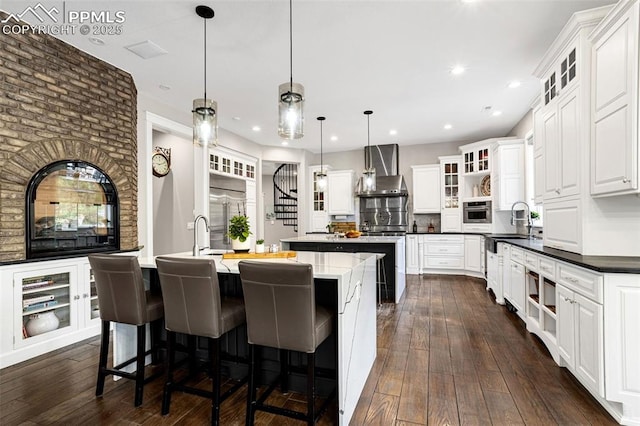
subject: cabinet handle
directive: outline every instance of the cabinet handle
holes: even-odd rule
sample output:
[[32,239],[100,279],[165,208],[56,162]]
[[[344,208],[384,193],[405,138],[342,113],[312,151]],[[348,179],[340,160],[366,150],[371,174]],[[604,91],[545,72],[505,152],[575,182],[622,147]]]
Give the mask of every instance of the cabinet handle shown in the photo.
[[630,179],[627,179],[626,177],[622,179],[622,182],[625,183],[629,183],[630,181]]
[[567,280],[575,284],[578,284],[579,282],[579,280],[575,278],[571,277],[565,277]]
[[560,190],[561,189],[557,188],[553,191],[557,193],[555,194],[560,194]]
[[83,294],[83,298],[88,298],[89,296],[89,294],[85,293]]
[[74,298],[74,300],[79,300],[80,298],[80,296],[79,295],[75,295]]

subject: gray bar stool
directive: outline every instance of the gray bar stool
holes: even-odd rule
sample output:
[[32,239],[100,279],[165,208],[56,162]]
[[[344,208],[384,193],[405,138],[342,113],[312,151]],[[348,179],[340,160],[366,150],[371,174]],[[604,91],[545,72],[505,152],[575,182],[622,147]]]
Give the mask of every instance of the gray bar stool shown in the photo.
[[[96,393],[96,397],[103,394],[105,378],[109,375],[113,375],[135,380],[135,394],[134,403],[136,407],[142,405],[144,384],[155,378],[160,376],[162,371],[145,378],[145,356],[153,352],[156,360],[159,345],[159,332],[164,313],[162,296],[153,294],[145,289],[141,268],[136,257],[130,256],[124,256],[93,254],[88,256],[89,261],[94,274],[102,326],[101,343]],[[133,325],[137,326],[137,356],[111,368],[106,367],[109,351],[110,321]],[[145,351],[147,323],[151,323],[151,347],[150,351]],[[136,373],[129,373],[121,370],[136,361]]]
[[[249,373],[249,387],[247,397],[246,425],[253,425],[256,410],[260,410],[305,421],[309,424],[314,424],[322,415],[331,401],[335,390],[318,411],[315,407],[315,350],[330,335],[333,325],[333,315],[322,306],[315,306],[315,287],[311,265],[296,263],[272,263],[252,261],[240,261],[239,267],[246,309],[250,364]],[[300,412],[265,404],[264,402],[280,380],[283,392],[288,392],[288,380],[287,351],[297,351],[307,353],[307,413]],[[258,374],[258,367],[256,359],[257,346],[270,347],[280,349],[281,363],[280,375],[258,399],[256,379]]]
[[385,292],[385,299],[389,298],[388,297],[388,291],[386,273],[384,262],[385,253],[376,253],[377,265],[377,269],[376,273],[377,277],[378,293],[378,305],[380,306],[382,303],[382,296],[381,289],[384,284]]
[[[246,323],[244,304],[240,299],[221,297],[216,267],[213,259],[182,259],[167,257],[157,257],[156,262],[165,304],[165,327],[167,331],[167,378],[164,389],[162,408],[162,415],[169,414],[172,391],[180,391],[212,399],[211,425],[219,425],[220,404],[238,389],[246,382],[246,377],[221,395],[221,359],[220,338],[229,331]],[[191,374],[179,382],[174,382],[173,373],[175,369],[176,333],[204,337],[208,339],[212,379],[212,392],[185,385],[192,378]],[[194,361],[190,360],[192,366]]]

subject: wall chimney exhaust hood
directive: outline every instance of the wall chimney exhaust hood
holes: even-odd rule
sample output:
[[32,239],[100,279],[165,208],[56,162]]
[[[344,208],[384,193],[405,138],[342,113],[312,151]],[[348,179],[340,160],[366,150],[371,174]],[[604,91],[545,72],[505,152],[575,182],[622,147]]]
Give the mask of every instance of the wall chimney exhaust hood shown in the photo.
[[[408,196],[408,190],[403,176],[398,174],[399,166],[399,148],[398,144],[390,144],[386,145],[377,145],[369,147],[371,156],[371,166],[375,168],[376,172],[376,188],[373,192],[365,190],[365,185],[360,177],[356,189],[356,195],[360,197],[400,196]],[[365,164],[368,157],[369,159],[369,150],[365,146]]]

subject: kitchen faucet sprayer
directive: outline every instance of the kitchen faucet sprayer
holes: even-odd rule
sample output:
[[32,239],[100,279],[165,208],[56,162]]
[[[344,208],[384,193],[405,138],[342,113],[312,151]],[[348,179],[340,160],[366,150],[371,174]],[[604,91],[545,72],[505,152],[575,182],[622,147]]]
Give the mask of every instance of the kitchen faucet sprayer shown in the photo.
[[202,215],[199,215],[195,218],[194,223],[194,244],[192,254],[194,257],[200,255],[201,248],[198,246],[197,231],[198,224],[200,219],[204,221],[206,229],[208,229],[209,228],[208,221],[206,217]]

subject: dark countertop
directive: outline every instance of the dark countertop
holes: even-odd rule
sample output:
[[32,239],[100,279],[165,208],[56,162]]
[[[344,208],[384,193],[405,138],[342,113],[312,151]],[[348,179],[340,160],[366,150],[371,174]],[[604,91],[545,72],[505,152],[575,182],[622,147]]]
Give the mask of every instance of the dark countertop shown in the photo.
[[640,257],[624,256],[586,256],[566,251],[543,246],[542,240],[536,239],[532,240],[526,239],[514,239],[506,237],[492,237],[500,241],[538,253],[585,268],[604,273],[617,273],[640,274]]
[[57,256],[46,257],[44,258],[26,259],[22,259],[6,261],[0,261],[0,266],[19,264],[29,263],[33,263],[56,260],[86,257],[90,254],[105,254],[120,253],[124,253],[142,250],[145,246],[141,246],[131,249],[125,249],[102,251],[93,253],[89,253],[79,254],[78,253],[64,254],[63,253]]

